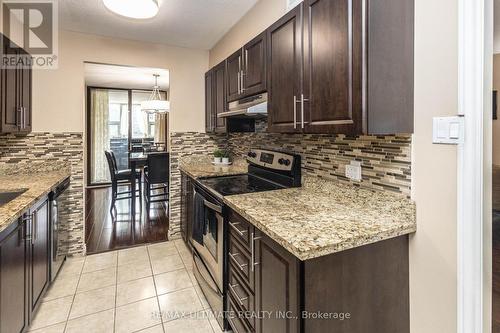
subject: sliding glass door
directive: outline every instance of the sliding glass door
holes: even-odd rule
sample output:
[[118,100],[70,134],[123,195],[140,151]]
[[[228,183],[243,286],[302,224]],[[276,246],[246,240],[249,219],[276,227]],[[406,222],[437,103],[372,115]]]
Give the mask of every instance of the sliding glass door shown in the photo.
[[[106,184],[110,182],[110,172],[104,152],[108,150],[113,151],[116,157],[117,166],[119,170],[128,169],[129,165],[129,155],[133,152],[143,152],[149,150],[165,150],[167,139],[167,115],[147,114],[141,110],[141,102],[149,99],[152,91],[100,88],[89,87],[87,91],[88,95],[87,123],[88,165],[88,185]],[[162,97],[166,99],[166,93],[162,92]]]

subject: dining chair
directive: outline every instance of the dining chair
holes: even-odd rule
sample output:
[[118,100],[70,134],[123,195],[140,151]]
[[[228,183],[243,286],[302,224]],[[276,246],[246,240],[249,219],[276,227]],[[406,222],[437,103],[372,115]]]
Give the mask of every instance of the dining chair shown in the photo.
[[147,157],[146,167],[144,169],[145,192],[146,206],[149,213],[150,204],[158,202],[169,202],[169,153],[165,152],[160,153],[150,153]]
[[[132,198],[132,191],[138,191],[135,189],[130,188],[130,191],[125,191],[119,192],[118,189],[119,186],[131,186],[132,182],[132,170],[128,169],[124,170],[117,170],[116,158],[112,151],[105,151],[105,154],[110,172],[112,188],[112,198],[110,210],[111,215],[113,215],[113,210],[116,210],[115,204],[117,200],[123,200]],[[136,170],[135,173],[136,181],[138,185],[139,198],[142,198],[142,186],[141,182],[142,176],[142,170]]]

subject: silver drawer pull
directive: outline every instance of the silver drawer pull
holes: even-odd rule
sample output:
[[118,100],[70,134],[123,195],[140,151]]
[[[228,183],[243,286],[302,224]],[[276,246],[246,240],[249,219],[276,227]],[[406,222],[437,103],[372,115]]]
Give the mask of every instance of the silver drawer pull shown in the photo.
[[248,232],[245,230],[243,230],[243,231],[237,228],[236,226],[240,224],[239,222],[231,223],[231,222],[229,223],[232,228],[242,237],[246,236],[244,234]]
[[248,266],[248,264],[241,264],[237,261],[235,257],[241,254],[238,253],[234,254],[233,255],[230,251],[229,254],[230,257],[233,261],[238,267],[241,271],[244,271],[244,268]]
[[229,284],[229,287],[231,291],[235,296],[240,304],[240,305],[244,306],[243,301],[244,301],[248,300],[248,297],[240,298],[240,297],[234,288],[239,286],[239,284],[233,285]]

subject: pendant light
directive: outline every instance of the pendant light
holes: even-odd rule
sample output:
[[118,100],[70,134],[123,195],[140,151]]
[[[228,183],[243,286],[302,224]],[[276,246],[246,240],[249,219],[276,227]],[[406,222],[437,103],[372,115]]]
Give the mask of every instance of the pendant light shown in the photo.
[[141,19],[147,19],[155,17],[159,11],[159,7],[158,0],[103,0],[104,5],[111,11],[117,14],[128,18]]
[[165,113],[170,111],[170,102],[161,98],[161,95],[159,90],[158,79],[160,75],[154,73],[155,81],[155,85],[152,93],[148,101],[141,102],[141,110],[148,113]]

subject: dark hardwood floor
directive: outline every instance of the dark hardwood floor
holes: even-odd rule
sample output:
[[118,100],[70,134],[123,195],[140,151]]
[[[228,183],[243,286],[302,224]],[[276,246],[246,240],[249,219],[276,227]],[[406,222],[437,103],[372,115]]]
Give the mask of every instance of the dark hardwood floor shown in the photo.
[[149,215],[147,214],[145,203],[140,204],[140,200],[137,199],[135,220],[132,218],[130,205],[131,199],[117,201],[114,220],[110,214],[111,194],[111,188],[90,188],[86,190],[86,209],[85,216],[87,253],[92,254],[149,243],[158,242],[168,240],[168,231],[169,225],[167,203],[155,203],[151,205]]

